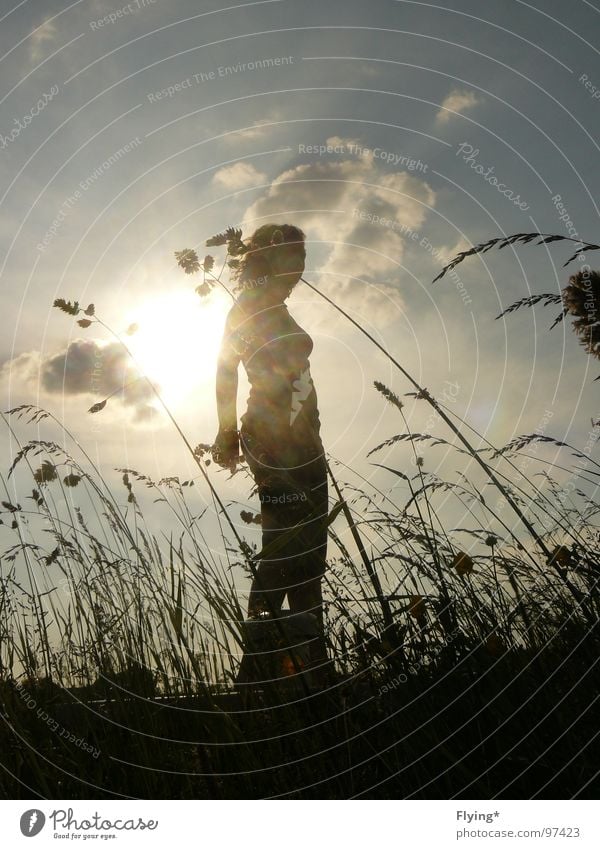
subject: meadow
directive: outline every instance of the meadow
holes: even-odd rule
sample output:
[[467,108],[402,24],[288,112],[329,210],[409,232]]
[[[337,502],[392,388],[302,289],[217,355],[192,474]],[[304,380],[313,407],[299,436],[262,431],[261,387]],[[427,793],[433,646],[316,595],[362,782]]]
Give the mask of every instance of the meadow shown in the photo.
[[[336,680],[324,691],[308,687],[293,661],[282,674],[242,697],[233,684],[244,642],[245,603],[233,573],[253,573],[256,548],[240,530],[240,513],[222,503],[208,445],[192,446],[179,434],[198,465],[195,478],[151,480],[142,470],[119,469],[120,488],[104,478],[85,449],[51,412],[29,404],[2,413],[3,422],[20,450],[3,476],[0,606],[0,794],[5,798],[595,798],[598,792],[597,720],[600,592],[599,463],[591,457],[600,422],[593,422],[590,445],[573,447],[545,432],[523,435],[497,447],[454,415],[450,401],[435,398],[386,353],[408,382],[402,398],[377,381],[377,400],[397,411],[398,431],[370,452],[373,462],[395,445],[409,445],[415,461],[410,468],[386,465],[394,490],[381,491],[330,456],[331,492],[329,567],[324,582],[328,650]],[[512,309],[559,302],[591,356],[597,356],[597,331],[572,279],[566,290],[518,302]],[[177,254],[186,273],[205,272],[200,297],[221,283],[211,256],[201,264],[192,250]],[[424,424],[433,413],[446,427],[445,437],[408,429],[407,405],[422,405]],[[85,328],[100,320],[94,308],[60,300],[55,305]],[[445,451],[459,470],[451,480],[436,476],[422,457]],[[208,507],[222,520],[222,552],[216,553],[204,534]],[[179,537],[165,539],[147,507],[167,510],[180,528]],[[448,527],[443,517],[450,502],[468,519],[467,527]],[[219,240],[235,260],[236,230]],[[62,430],[62,442],[40,438],[49,424]],[[517,234],[511,243],[555,239],[538,234]],[[596,304],[600,301],[598,274],[588,288]],[[489,242],[455,260],[495,247]],[[198,513],[199,488],[208,506]],[[10,488],[19,474],[19,499]],[[89,411],[101,416],[105,400]]]

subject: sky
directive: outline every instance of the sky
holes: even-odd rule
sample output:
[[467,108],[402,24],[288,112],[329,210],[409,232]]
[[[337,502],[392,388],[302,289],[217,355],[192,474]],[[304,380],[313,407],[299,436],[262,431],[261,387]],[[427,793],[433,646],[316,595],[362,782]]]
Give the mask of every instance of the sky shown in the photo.
[[[0,389],[4,411],[22,404],[39,405],[56,417],[27,425],[13,417],[3,425],[2,471],[6,497],[23,499],[32,487],[26,468],[5,477],[18,449],[29,439],[55,439],[84,463],[65,427],[111,483],[120,484],[116,468],[131,467],[156,479],[173,475],[196,481],[195,504],[210,504],[206,484],[150,383],[154,384],[191,446],[212,442],[218,426],[214,396],[215,364],[229,297],[221,290],[202,300],[194,291],[201,278],[185,276],[175,263],[174,252],[189,247],[204,255],[206,239],[232,225],[247,234],[266,221],[294,222],[307,233],[306,278],[380,341],[411,375],[464,421],[496,446],[535,430],[582,447],[593,442],[591,419],[597,415],[597,364],[585,354],[566,321],[549,331],[558,306],[524,309],[494,320],[514,300],[538,292],[558,293],[579,266],[562,267],[574,247],[567,243],[493,250],[458,265],[456,273],[431,284],[446,260],[474,244],[512,233],[537,231],[597,240],[600,71],[595,35],[600,27],[600,8],[586,0],[455,2],[268,0],[223,6],[180,0],[41,2],[3,3],[0,20],[0,294],[4,331],[0,337]],[[409,446],[396,446],[368,459],[368,451],[406,427],[373,386],[377,379],[402,396],[414,388],[371,343],[302,282],[289,300],[290,312],[314,339],[311,370],[318,394],[323,443],[331,456],[387,492],[399,482],[372,461],[415,472]],[[249,479],[210,468],[210,475],[223,500],[259,510]],[[407,397],[405,411],[411,430],[449,437],[426,403]],[[459,456],[441,447],[420,448],[426,470],[455,475]],[[51,305],[57,297],[96,307],[88,329]],[[247,384],[241,378],[237,413],[244,412]],[[86,411],[115,392],[101,413]],[[537,456],[555,462],[558,456],[544,448]],[[209,251],[222,263],[223,248]]]

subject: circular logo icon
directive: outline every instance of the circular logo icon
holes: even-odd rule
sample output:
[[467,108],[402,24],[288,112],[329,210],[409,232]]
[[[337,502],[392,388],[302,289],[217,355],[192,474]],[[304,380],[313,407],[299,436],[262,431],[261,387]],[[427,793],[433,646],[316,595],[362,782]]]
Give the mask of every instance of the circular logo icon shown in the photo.
[[20,820],[20,828],[23,835],[29,837],[35,836],[41,832],[45,824],[45,815],[40,809],[30,809],[23,813]]

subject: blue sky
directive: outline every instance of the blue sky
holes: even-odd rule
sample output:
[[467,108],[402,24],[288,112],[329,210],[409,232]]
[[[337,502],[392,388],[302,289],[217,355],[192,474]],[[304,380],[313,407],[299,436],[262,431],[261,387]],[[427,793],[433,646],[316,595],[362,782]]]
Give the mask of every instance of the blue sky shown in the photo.
[[[446,257],[490,237],[537,230],[568,235],[565,212],[582,239],[597,240],[600,68],[595,40],[600,12],[591,2],[452,2],[256,2],[220,8],[215,3],[82,0],[74,3],[25,1],[3,9],[0,25],[0,292],[5,329],[0,342],[2,409],[31,402],[49,409],[78,438],[109,477],[114,466],[130,466],[153,476],[199,477],[195,466],[142,382],[95,417],[85,410],[118,386],[129,361],[113,338],[95,324],[85,331],[51,305],[57,297],[95,304],[98,316],[120,334],[134,321],[140,331],[129,340],[147,377],[157,381],[191,444],[212,441],[217,429],[213,370],[228,297],[200,300],[192,291],[200,280],[185,277],[174,265],[173,251],[190,246],[202,252],[205,239],[230,225],[243,226],[245,234],[267,220],[285,220],[303,227],[309,240],[306,278],[336,300],[388,347],[422,385],[439,397],[452,388],[452,409],[498,445],[537,428],[583,447],[597,411],[596,368],[565,323],[548,332],[557,308],[522,310],[498,322],[493,318],[512,301],[533,292],[558,292],[578,267],[562,268],[570,246],[493,251],[457,266],[458,277],[431,284]],[[310,365],[319,396],[323,440],[330,453],[386,489],[394,483],[365,458],[367,451],[403,427],[371,385],[378,378],[400,394],[412,389],[360,335],[300,283],[288,306],[316,343]],[[248,480],[216,473],[223,496],[250,505]],[[438,448],[424,452],[427,469],[451,474],[457,459]],[[426,429],[430,410],[407,399],[406,413],[414,431]],[[410,469],[409,450],[395,448],[378,460]],[[2,463],[7,469],[18,446],[5,434]],[[91,371],[100,349],[103,363],[100,384],[93,384]],[[246,388],[242,380],[238,412],[243,413]],[[447,436],[439,422],[430,423],[435,435]],[[30,486],[17,475],[14,486]]]

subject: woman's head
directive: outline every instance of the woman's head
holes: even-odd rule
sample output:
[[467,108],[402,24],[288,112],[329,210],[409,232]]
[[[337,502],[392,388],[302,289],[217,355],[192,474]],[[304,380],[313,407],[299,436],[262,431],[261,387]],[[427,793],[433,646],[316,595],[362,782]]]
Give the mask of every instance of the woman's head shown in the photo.
[[299,281],[303,272],[306,253],[305,246],[305,234],[298,228],[292,225],[271,223],[260,226],[246,241],[247,250],[242,255],[235,273],[239,288],[243,291],[256,293],[256,295],[274,301],[285,300]]

